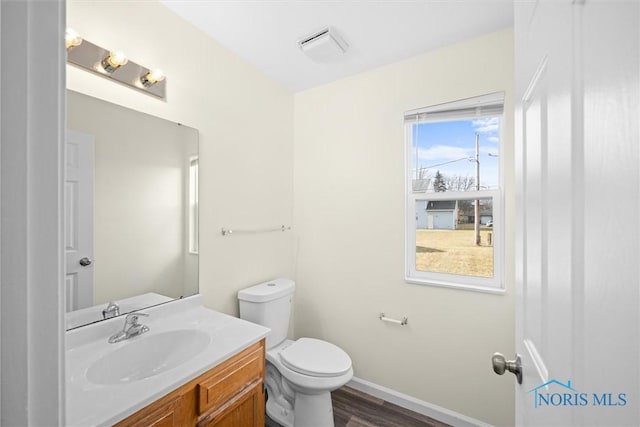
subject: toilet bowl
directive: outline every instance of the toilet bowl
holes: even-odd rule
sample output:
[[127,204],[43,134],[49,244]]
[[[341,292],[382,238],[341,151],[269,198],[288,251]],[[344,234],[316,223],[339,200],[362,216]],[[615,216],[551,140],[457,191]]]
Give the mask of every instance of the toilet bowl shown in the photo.
[[268,391],[267,412],[270,417],[284,426],[333,426],[333,413],[330,392],[343,386],[352,378],[353,372],[349,356],[340,348],[325,341],[308,338],[302,338],[296,341],[288,340],[267,351],[267,387]]
[[353,376],[351,359],[340,347],[322,340],[312,338],[286,339],[294,285],[293,281],[286,279],[277,279],[239,291],[238,297],[240,302],[240,318],[272,328],[271,334],[267,338],[266,364],[267,414],[270,418],[286,427],[333,427],[333,413],[330,393],[348,382]]

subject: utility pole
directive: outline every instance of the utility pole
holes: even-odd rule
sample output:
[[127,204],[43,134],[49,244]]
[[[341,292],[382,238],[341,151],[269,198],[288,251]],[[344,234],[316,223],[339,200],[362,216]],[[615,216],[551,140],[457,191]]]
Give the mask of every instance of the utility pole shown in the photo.
[[[480,228],[480,199],[475,199],[474,210],[474,221],[475,243],[478,247],[481,243]],[[480,191],[480,174],[479,151],[479,135],[480,134],[476,133],[475,138],[475,169],[476,191]]]

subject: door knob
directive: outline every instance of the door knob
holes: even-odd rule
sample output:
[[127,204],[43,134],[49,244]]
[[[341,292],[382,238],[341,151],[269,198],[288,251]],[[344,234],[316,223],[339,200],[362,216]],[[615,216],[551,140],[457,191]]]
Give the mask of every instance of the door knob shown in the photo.
[[91,265],[93,261],[89,258],[88,257],[84,257],[79,260],[79,264],[84,267],[89,266]]
[[516,375],[517,380],[518,384],[522,384],[522,370],[521,357],[516,354],[515,360],[508,361],[501,353],[494,353],[492,357],[492,364],[494,372],[499,375],[503,375],[506,370]]

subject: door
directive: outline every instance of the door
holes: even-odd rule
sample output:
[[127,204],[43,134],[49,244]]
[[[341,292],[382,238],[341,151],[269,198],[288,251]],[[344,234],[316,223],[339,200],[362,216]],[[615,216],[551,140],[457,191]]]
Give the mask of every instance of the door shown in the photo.
[[436,229],[453,229],[453,212],[433,212],[433,227]]
[[67,130],[67,138],[65,150],[65,177],[64,200],[65,224],[64,230],[65,248],[65,311],[71,311],[92,306],[94,298],[93,212],[94,208],[93,191],[94,185],[94,147],[93,136],[72,130]]
[[640,425],[639,362],[639,233],[639,91],[640,10],[638,1],[557,1],[515,2],[516,92],[516,269],[517,304],[516,309],[516,351],[522,358],[523,384],[516,384],[516,425]]
[[231,400],[226,406],[224,410],[215,412],[215,416],[209,415],[201,419],[198,423],[198,427],[260,427],[264,426],[265,410],[263,382],[261,380],[254,383]]

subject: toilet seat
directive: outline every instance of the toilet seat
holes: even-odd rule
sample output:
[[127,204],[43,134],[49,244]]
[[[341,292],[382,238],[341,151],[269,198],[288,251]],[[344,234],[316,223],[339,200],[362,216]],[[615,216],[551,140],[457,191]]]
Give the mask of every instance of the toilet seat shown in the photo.
[[343,375],[351,370],[351,359],[342,349],[335,345],[325,341],[311,338],[300,338],[280,352],[280,360],[285,367],[301,374],[317,377],[333,377]]

